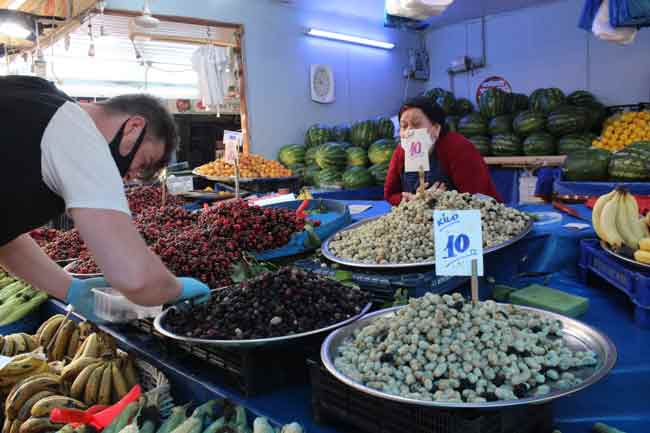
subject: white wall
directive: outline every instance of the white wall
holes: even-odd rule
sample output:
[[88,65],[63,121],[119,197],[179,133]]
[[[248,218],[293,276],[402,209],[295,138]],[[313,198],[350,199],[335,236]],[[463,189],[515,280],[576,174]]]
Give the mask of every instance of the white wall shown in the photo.
[[[365,119],[379,115],[396,113],[403,98],[405,82],[400,73],[407,62],[407,48],[419,46],[418,36],[412,32],[403,32],[384,28],[381,21],[304,10],[281,4],[274,0],[196,0],[188,1],[158,0],[153,3],[155,13],[202,18],[244,25],[245,62],[247,74],[247,93],[253,152],[275,157],[278,148],[287,143],[302,143],[307,126],[316,122],[335,123]],[[331,64],[335,75],[336,102],[329,105],[320,105],[311,101],[309,91],[309,66],[313,63]],[[394,42],[398,45],[394,50],[389,51],[306,37],[303,33],[307,26]],[[110,0],[109,7],[119,9],[138,9],[142,2],[131,0]],[[409,93],[414,94],[423,90],[422,83],[410,83]]]
[[[558,87],[568,92],[578,89],[592,90],[606,105],[627,104],[650,100],[650,29],[640,30],[634,45],[624,47],[601,41],[577,27],[583,3],[577,0],[562,0],[554,3],[486,17],[487,68],[479,70],[474,76],[464,74],[456,76],[454,83],[457,96],[469,97],[474,102],[477,87],[484,78],[494,75],[502,76],[510,82],[515,92],[529,93],[540,87]],[[446,70],[452,59],[465,55],[476,58],[481,56],[481,22],[474,20],[433,30],[427,33],[426,39],[431,58],[432,76],[426,88],[437,87],[449,88],[449,80]]]

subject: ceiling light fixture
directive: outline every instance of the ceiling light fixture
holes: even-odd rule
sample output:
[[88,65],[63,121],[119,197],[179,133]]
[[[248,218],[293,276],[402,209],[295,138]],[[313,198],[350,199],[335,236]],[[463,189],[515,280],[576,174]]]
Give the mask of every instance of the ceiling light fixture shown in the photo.
[[395,44],[389,42],[381,41],[338,33],[327,31],[312,28],[308,28],[306,32],[307,35],[314,37],[340,41],[356,44],[389,50],[394,48]]
[[22,39],[27,39],[33,32],[20,23],[11,21],[5,21],[0,24],[0,35],[5,35],[11,38]]

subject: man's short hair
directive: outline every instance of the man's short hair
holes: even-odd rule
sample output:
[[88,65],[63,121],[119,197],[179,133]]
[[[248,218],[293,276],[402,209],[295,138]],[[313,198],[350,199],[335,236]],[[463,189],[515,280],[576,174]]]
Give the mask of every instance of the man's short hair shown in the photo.
[[147,133],[164,143],[165,148],[163,157],[154,168],[154,171],[160,170],[169,164],[172,154],[177,148],[179,138],[176,124],[174,118],[160,100],[148,94],[130,94],[126,95],[117,96],[101,102],[99,104],[109,111],[114,113],[127,114],[133,116],[141,116],[147,121]]

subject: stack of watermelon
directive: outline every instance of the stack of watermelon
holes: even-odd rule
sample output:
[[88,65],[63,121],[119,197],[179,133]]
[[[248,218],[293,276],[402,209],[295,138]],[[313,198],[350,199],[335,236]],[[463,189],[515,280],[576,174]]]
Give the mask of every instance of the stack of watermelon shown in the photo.
[[325,187],[335,186],[350,189],[362,188],[376,184],[383,185],[390,160],[395,147],[395,127],[389,117],[379,117],[373,120],[358,121],[352,124],[341,124],[331,127],[321,124],[315,124],[308,128],[305,135],[305,145],[288,145],[281,148],[278,154],[278,159],[282,164],[296,168],[303,174],[303,180],[306,185]]
[[635,182],[646,182],[650,180],[650,141],[640,141],[632,144],[623,149],[612,154],[604,149],[591,148],[576,150],[569,154],[563,166],[563,179],[570,181],[612,181]]

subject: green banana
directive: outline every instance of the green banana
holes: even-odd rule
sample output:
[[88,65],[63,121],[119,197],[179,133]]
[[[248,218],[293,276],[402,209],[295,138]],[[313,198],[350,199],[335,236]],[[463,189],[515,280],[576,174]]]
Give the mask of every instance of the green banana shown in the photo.
[[185,404],[187,405],[173,407],[170,415],[159,428],[156,433],[170,433],[187,419],[187,411],[189,407],[189,404]]
[[15,322],[21,319],[29,314],[48,299],[47,293],[43,292],[39,292],[38,294],[28,301],[21,305],[13,309],[6,315],[0,320],[0,326],[4,326]]

